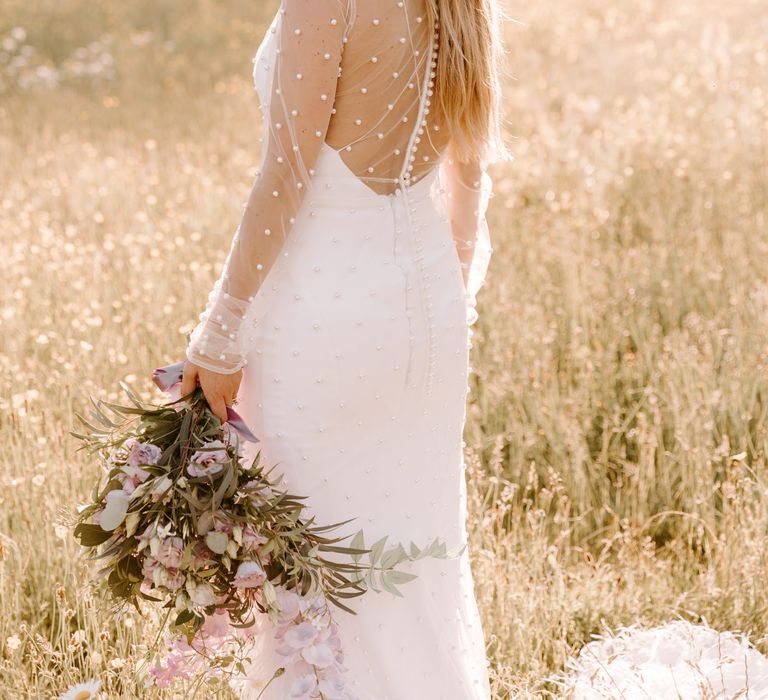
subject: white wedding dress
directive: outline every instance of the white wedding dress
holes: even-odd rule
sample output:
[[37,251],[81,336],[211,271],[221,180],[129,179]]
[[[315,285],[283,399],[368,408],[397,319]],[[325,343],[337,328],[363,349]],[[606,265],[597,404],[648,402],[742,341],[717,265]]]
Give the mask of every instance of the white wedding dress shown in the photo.
[[[432,104],[439,32],[424,0],[284,0],[254,59],[254,75],[266,127],[262,165],[223,270],[186,352],[190,361],[218,372],[244,371],[237,409],[261,441],[256,447],[266,464],[277,464],[291,491],[306,496],[309,509],[320,525],[356,518],[344,531],[364,530],[368,544],[385,535],[394,543],[426,545],[437,536],[452,549],[466,543],[462,437],[467,389],[469,326],[475,319],[475,295],[486,273],[490,248],[484,216],[491,185],[483,163],[460,163],[451,157],[452,142]],[[466,548],[459,558],[422,560],[408,566],[419,578],[402,586],[403,598],[373,591],[351,602],[358,615],[336,612],[345,656],[347,696],[367,700],[487,700],[490,696],[484,643]],[[266,636],[241,690],[242,698],[257,698],[280,661]],[[290,673],[271,682],[260,698],[276,700],[292,697]]]

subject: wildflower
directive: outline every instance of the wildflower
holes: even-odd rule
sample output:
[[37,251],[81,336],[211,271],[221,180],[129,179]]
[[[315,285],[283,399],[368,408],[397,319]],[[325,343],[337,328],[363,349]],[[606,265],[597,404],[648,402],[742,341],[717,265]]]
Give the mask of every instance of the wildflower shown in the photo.
[[90,700],[97,697],[97,694],[101,687],[101,682],[97,680],[76,685],[69,688],[65,693],[60,696],[59,700]]
[[300,608],[298,594],[281,586],[277,588],[276,593],[278,604],[281,610],[281,615],[284,620],[293,620],[299,614]]
[[332,668],[324,669],[322,676],[319,681],[319,690],[323,698],[330,700],[343,697],[342,693],[344,692],[345,683],[343,678],[336,668]]
[[15,651],[21,646],[21,642],[20,638],[16,635],[11,635],[6,640],[6,645],[10,651]]
[[291,627],[284,633],[283,640],[286,646],[277,651],[283,655],[288,655],[309,646],[314,642],[317,632],[315,628],[311,623],[305,621]]
[[301,653],[302,657],[309,663],[318,668],[325,668],[335,664],[335,657],[331,649],[326,644],[317,642],[303,649]]
[[314,671],[298,678],[292,685],[289,692],[289,697],[300,700],[311,698],[317,688],[317,680]]

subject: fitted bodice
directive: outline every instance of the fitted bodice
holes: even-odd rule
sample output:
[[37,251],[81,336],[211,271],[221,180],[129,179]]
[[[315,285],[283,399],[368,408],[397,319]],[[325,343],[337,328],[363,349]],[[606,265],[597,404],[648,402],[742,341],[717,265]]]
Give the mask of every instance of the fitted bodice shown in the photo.
[[[336,152],[355,176],[377,193],[386,194],[414,183],[435,170],[449,139],[433,109],[435,67],[438,47],[435,22],[429,20],[425,0],[402,2],[375,0],[362,4],[350,0],[346,8],[348,27],[344,38],[334,102],[325,139],[329,147]],[[264,111],[271,110],[275,68],[280,50],[279,36],[284,15],[278,12],[254,59],[254,81]],[[322,102],[328,95],[318,91],[316,97]],[[297,73],[288,77],[296,80]]]

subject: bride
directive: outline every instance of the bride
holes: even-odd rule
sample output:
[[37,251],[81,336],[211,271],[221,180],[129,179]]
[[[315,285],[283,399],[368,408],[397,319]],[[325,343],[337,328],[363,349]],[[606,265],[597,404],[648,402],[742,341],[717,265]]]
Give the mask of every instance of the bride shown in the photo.
[[[318,523],[329,524],[352,518],[370,543],[386,535],[391,543],[425,545],[437,536],[452,548],[466,543],[466,504],[462,441],[468,373],[469,326],[476,320],[475,295],[484,278],[491,249],[484,216],[491,188],[486,166],[506,153],[499,137],[498,45],[495,0],[283,0],[253,62],[265,129],[261,165],[225,263],[187,348],[182,394],[200,384],[215,414],[226,421],[226,406],[234,403],[261,441],[257,447],[265,464],[277,464],[290,490],[303,494]],[[459,558],[421,560],[411,565],[417,579],[403,587],[403,598],[373,592],[351,602],[357,614],[337,614],[345,658],[347,690],[361,700],[477,700],[490,698],[485,648],[466,548]],[[265,642],[250,667],[243,697],[271,700],[293,697],[318,697],[287,673],[269,682],[278,653]]]

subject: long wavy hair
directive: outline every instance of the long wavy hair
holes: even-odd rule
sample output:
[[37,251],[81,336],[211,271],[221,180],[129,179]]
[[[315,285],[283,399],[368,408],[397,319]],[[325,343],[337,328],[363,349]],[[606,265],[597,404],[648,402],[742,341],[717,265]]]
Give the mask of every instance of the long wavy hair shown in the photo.
[[497,0],[426,0],[428,16],[433,26],[437,21],[439,48],[433,101],[453,139],[455,156],[461,161],[478,160],[485,163],[507,159],[509,155],[502,138],[500,64],[503,53],[500,32],[501,13]]

